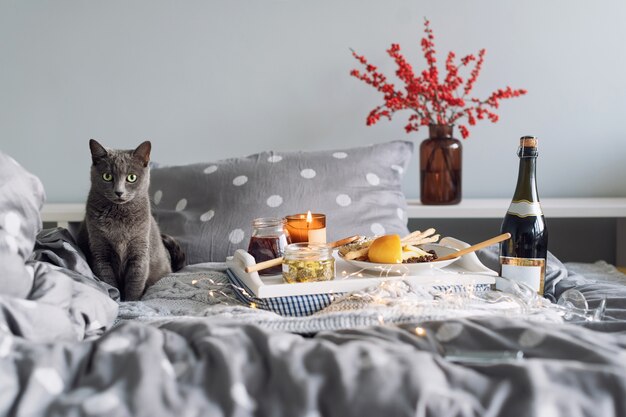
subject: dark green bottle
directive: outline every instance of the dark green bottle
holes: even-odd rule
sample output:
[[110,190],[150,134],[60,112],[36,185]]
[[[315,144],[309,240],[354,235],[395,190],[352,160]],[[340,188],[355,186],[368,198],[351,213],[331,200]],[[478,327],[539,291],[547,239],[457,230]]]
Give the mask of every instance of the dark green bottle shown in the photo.
[[536,179],[536,162],[538,154],[537,144],[538,140],[533,136],[525,136],[520,139],[518,154],[520,160],[519,171],[516,189],[512,201],[501,226],[501,233],[511,233],[511,239],[500,243],[500,275],[504,277],[524,283],[542,295],[544,291],[545,277],[548,243],[548,231],[538,195]]

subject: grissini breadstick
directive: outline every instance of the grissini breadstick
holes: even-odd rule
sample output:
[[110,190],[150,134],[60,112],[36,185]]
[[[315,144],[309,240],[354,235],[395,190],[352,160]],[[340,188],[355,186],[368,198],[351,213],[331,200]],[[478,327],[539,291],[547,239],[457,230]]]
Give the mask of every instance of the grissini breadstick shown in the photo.
[[344,256],[345,259],[351,260],[366,256],[368,254],[369,250],[369,246],[357,250],[348,252]]
[[402,238],[401,237],[401,241],[404,241],[411,240],[411,239],[419,237],[419,234],[420,236],[422,232],[418,230],[415,231],[410,233]]
[[440,237],[438,234],[427,238],[417,239],[419,240],[413,240],[402,242],[404,246],[405,245],[409,244],[415,246],[428,243],[433,243],[438,241]]
[[405,242],[411,240],[416,240],[428,237],[434,234],[437,231],[433,228],[429,228],[423,232],[416,231],[416,232],[411,233],[403,238],[402,237],[401,242]]

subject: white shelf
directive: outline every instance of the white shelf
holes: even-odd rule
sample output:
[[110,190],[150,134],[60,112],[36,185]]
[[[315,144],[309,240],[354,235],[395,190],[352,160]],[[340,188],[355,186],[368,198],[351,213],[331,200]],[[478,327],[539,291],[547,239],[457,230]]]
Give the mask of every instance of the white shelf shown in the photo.
[[[548,198],[540,200],[546,217],[559,218],[626,218],[626,198]],[[417,199],[409,199],[407,213],[409,218],[503,218],[510,203],[511,199],[475,199],[470,198],[462,200],[461,204],[445,206],[422,205]],[[46,222],[78,222],[84,220],[85,204],[53,204],[45,204],[42,210],[42,220]]]
[[44,204],[44,205],[41,211],[42,222],[79,222],[84,219],[85,209],[85,204],[53,204]]
[[[546,218],[626,218],[626,198],[548,198],[540,200]],[[440,219],[463,218],[503,218],[511,201],[510,199],[463,199],[460,204],[443,206],[423,205],[418,200],[408,199],[407,218],[436,218]]]
[[[616,265],[626,265],[626,198],[548,198],[540,200],[546,218],[616,218]],[[510,199],[470,199],[463,199],[459,205],[443,206],[422,205],[419,200],[408,199],[407,218],[436,219],[474,219],[503,218],[510,203]],[[62,227],[67,227],[69,223],[83,221],[85,209],[84,204],[56,204],[45,204],[42,210],[42,221],[47,222],[53,222]]]
[[[540,200],[546,218],[616,218],[616,265],[626,265],[626,198],[548,198]],[[510,203],[510,199],[463,199],[459,205],[440,206],[422,205],[417,199],[408,199],[407,215],[409,219],[494,219],[503,218]]]

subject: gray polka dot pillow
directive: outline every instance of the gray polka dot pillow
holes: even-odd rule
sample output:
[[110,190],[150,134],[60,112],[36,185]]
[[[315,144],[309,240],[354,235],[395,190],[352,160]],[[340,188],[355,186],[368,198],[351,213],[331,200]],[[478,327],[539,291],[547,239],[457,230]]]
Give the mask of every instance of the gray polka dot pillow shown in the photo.
[[326,214],[328,242],[355,234],[372,235],[396,233],[402,235],[407,234],[406,201],[401,189],[401,178],[412,156],[413,143],[404,141],[394,141],[370,146],[339,150],[304,152],[265,152],[244,157],[180,166],[153,166],[151,173],[151,192],[154,214],[163,232],[176,237],[185,250],[190,263],[223,261],[237,249],[247,249],[252,229],[252,220],[259,217],[283,217],[290,214],[304,213],[308,210]]

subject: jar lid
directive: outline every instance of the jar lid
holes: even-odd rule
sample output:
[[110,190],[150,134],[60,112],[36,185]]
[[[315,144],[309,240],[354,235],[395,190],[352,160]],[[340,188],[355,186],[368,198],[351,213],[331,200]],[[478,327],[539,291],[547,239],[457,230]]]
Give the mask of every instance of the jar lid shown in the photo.
[[283,226],[286,222],[286,220],[282,218],[270,217],[265,217],[261,218],[257,218],[252,221],[252,226],[255,228],[261,228],[270,227]]
[[329,244],[300,242],[301,243],[294,243],[290,244],[285,247],[284,256],[285,259],[300,259],[323,260],[331,258],[333,249]]

